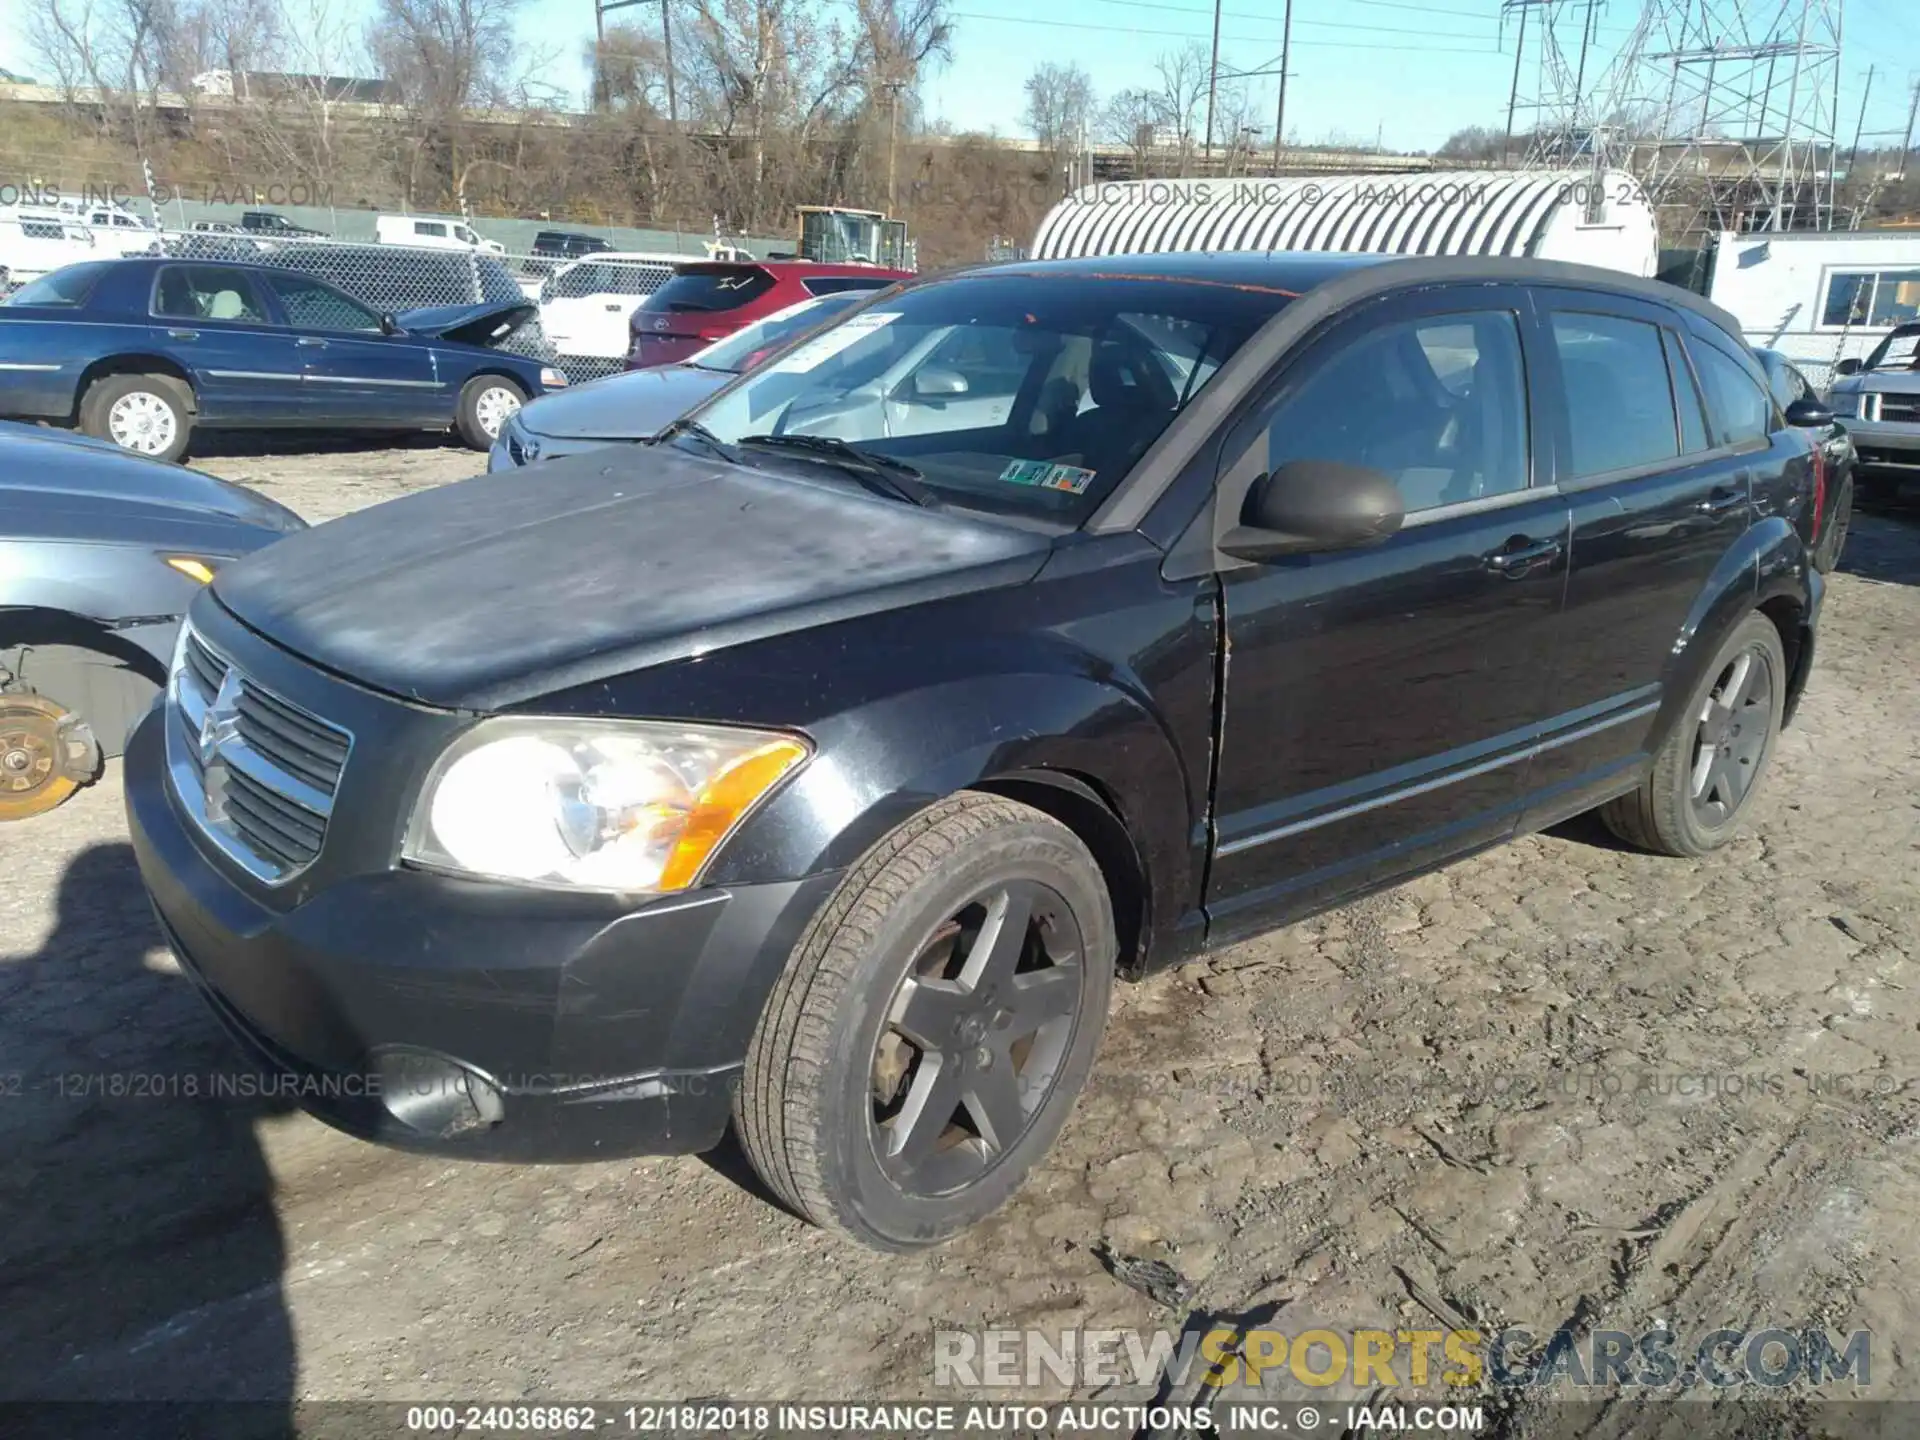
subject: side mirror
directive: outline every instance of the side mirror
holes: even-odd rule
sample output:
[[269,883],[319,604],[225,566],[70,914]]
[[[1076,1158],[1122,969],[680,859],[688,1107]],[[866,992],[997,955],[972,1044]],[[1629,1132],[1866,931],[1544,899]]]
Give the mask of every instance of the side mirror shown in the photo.
[[1810,397],[1803,397],[1792,402],[1785,411],[1786,423],[1797,428],[1821,429],[1833,425],[1835,417],[1831,409],[1821,402]]
[[1291,554],[1347,549],[1383,540],[1398,532],[1405,517],[1404,502],[1395,480],[1378,470],[1331,461],[1290,461],[1256,482],[1248,495],[1240,524],[1229,530],[1219,544],[1224,553],[1241,559],[1263,561]]
[[1844,377],[1860,373],[1864,369],[1862,360],[1857,357],[1848,357],[1842,359],[1836,364],[1834,373],[1838,376]]
[[400,334],[401,330],[395,317],[391,314],[382,314],[379,321],[380,331],[383,335],[390,336]]
[[913,384],[914,395],[922,399],[946,399],[966,394],[970,388],[965,376],[954,370],[942,367],[924,367],[915,374]]

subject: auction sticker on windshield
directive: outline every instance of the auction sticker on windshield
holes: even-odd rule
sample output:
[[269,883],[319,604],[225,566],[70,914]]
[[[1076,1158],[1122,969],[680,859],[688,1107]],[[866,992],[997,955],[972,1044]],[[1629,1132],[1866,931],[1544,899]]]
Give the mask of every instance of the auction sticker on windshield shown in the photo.
[[1010,462],[999,478],[1008,483],[1056,490],[1074,494],[1083,494],[1094,478],[1096,471],[1078,467],[1041,461],[1014,460]]
[[777,373],[805,373],[857,343],[868,335],[899,318],[899,311],[854,315],[829,331],[807,342],[771,368]]

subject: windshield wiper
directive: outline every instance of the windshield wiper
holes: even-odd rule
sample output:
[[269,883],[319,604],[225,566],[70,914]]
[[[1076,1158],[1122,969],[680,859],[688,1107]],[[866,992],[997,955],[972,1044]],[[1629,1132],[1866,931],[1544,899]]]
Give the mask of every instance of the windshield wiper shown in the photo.
[[930,489],[921,482],[921,472],[906,462],[858,447],[836,437],[790,434],[783,435],[765,434],[743,437],[738,443],[742,446],[791,449],[836,465],[877,493],[923,507],[937,506],[939,502]]
[[734,463],[740,463],[734,449],[697,420],[683,417],[672,421],[655,436],[656,443],[687,435],[700,441],[724,458]]

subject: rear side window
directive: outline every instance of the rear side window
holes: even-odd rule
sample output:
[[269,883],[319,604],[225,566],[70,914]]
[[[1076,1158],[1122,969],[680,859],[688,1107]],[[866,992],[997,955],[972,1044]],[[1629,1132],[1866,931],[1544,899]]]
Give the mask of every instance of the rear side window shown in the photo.
[[1695,341],[1690,347],[1705,394],[1709,413],[1722,443],[1737,445],[1768,440],[1773,428],[1773,403],[1770,395],[1757,384],[1744,368],[1710,344]]
[[1594,313],[1555,313],[1551,326],[1564,384],[1572,479],[1649,465],[1679,456],[1674,401],[1660,328],[1647,322]]
[[652,311],[721,313],[751,303],[774,287],[774,277],[763,269],[742,267],[738,269],[690,271],[676,274],[648,298],[645,308]]
[[1381,471],[1396,479],[1409,513],[1524,490],[1529,484],[1526,393],[1518,322],[1510,311],[1490,311],[1447,315],[1387,325],[1364,335],[1313,367],[1302,385],[1283,401],[1269,425],[1268,468],[1299,460],[1339,461]]
[[265,323],[269,319],[246,271],[213,266],[172,266],[162,269],[156,289],[153,313],[163,317]]

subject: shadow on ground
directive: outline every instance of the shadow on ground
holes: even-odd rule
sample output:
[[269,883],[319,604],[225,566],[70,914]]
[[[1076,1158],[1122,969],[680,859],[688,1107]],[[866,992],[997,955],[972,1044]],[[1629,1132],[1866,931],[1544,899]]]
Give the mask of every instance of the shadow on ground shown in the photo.
[[[108,842],[80,852],[61,876],[56,929],[40,949],[0,957],[0,1401],[253,1401],[257,1404],[192,1420],[195,1435],[287,1436],[295,1373],[293,1340],[282,1292],[284,1249],[255,1124],[277,1108],[186,978],[159,966],[159,938],[128,845]],[[154,1434],[155,1412],[130,1408],[112,1414],[38,1410],[27,1414],[66,1434]]]

